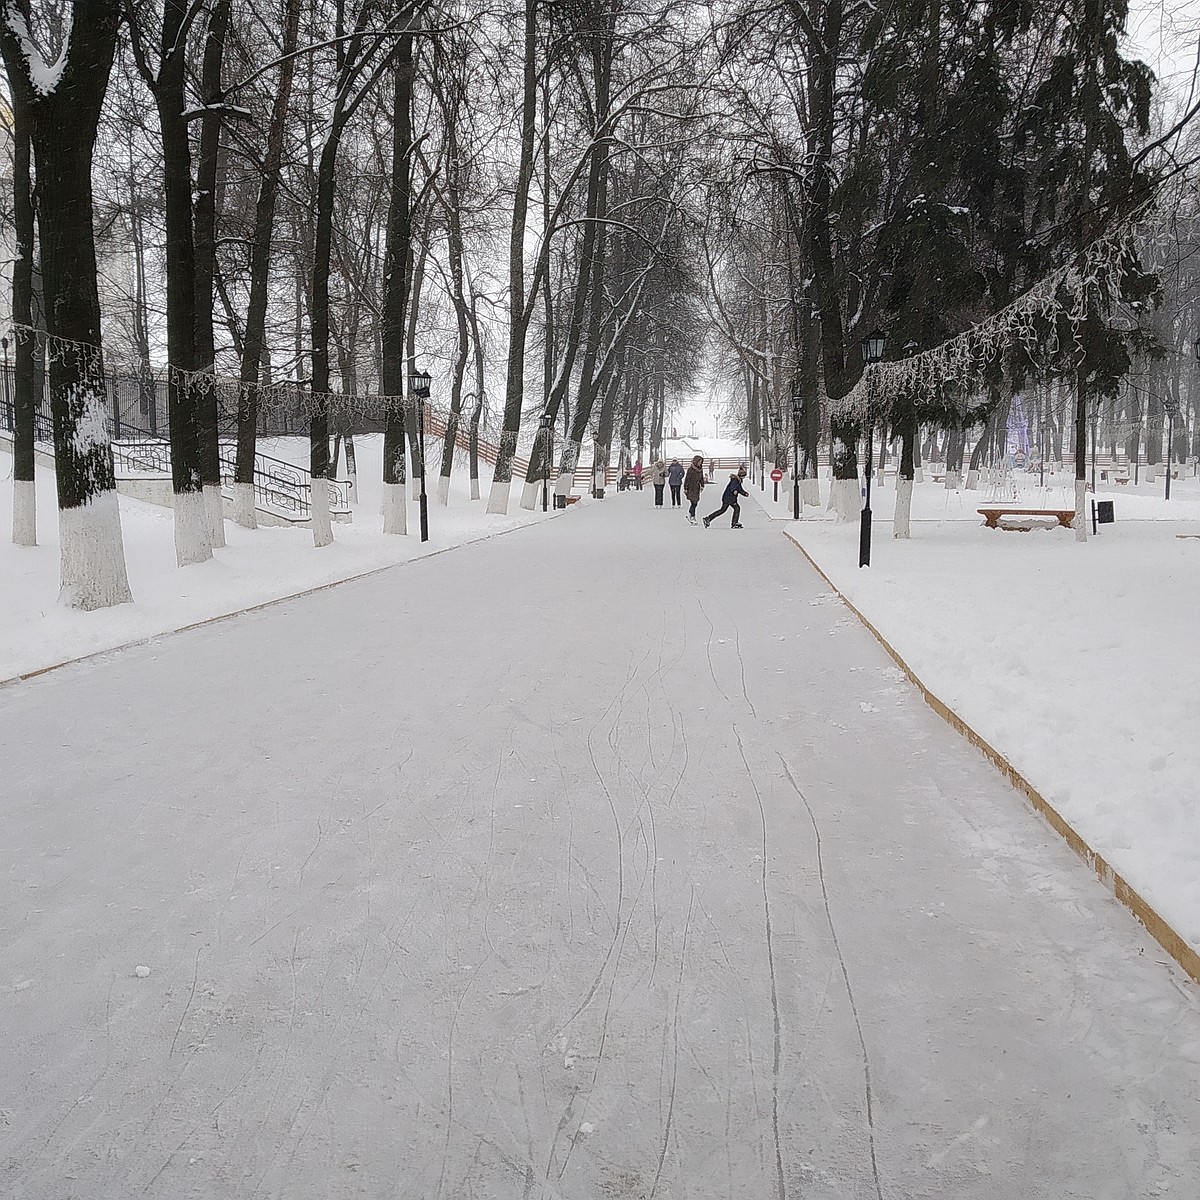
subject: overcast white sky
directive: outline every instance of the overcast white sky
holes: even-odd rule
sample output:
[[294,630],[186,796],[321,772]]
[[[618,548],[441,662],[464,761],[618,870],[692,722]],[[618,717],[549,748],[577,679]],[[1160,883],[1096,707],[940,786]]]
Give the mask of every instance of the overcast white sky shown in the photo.
[[1197,39],[1200,32],[1200,0],[1130,0],[1129,31],[1131,45],[1140,57],[1152,67],[1163,81],[1187,95],[1197,58]]

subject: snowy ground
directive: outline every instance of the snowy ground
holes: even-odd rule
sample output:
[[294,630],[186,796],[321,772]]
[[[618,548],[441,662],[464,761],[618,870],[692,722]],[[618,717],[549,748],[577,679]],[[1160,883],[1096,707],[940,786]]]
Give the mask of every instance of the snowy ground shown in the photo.
[[[1025,774],[1090,844],[1116,866],[1186,940],[1200,949],[1200,811],[1194,801],[1200,775],[1200,683],[1193,654],[1200,587],[1200,538],[1178,536],[1200,534],[1200,489],[1191,478],[1175,483],[1169,504],[1161,498],[1162,482],[1099,493],[1115,502],[1117,521],[1081,547],[1070,530],[1011,532],[982,528],[976,508],[986,502],[986,492],[950,492],[930,482],[915,488],[913,540],[899,543],[891,538],[892,487],[875,491],[872,566],[858,570],[858,528],[808,516],[790,528],[826,573],[882,632],[928,686]],[[1046,497],[1020,479],[1029,506],[1070,506],[1065,493]]]
[[[120,501],[127,562],[135,603],[94,613],[77,613],[57,604],[59,581],[57,512],[52,472],[38,464],[39,547],[14,547],[7,536],[11,525],[11,455],[0,452],[0,680],[100,651],[444,549],[478,537],[504,532],[544,517],[519,509],[519,486],[515,486],[508,517],[486,516],[483,501],[470,502],[465,463],[456,467],[449,506],[441,507],[436,500],[437,479],[429,478],[430,542],[421,545],[416,502],[410,504],[408,537],[383,536],[380,513],[382,445],[379,437],[358,438],[359,502],[352,525],[335,525],[335,545],[316,551],[309,528],[264,528],[248,532],[226,520],[227,545],[209,562],[181,569],[176,567],[171,510],[124,497]],[[307,464],[307,442],[294,439],[271,439],[263,448],[277,457]],[[486,498],[491,468],[481,490]]]
[[0,690],[6,785],[0,816],[0,933],[4,1014],[0,1053],[0,1194],[18,1200],[81,1197],[399,1197],[888,1200],[1107,1200],[1200,1194],[1200,1012],[1195,991],[998,774],[932,713],[761,511],[747,509],[745,531],[694,528],[634,492],[532,528]]

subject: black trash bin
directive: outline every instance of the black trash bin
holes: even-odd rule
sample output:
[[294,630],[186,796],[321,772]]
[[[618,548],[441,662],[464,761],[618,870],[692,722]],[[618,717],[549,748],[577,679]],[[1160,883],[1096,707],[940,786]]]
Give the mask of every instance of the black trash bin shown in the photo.
[[1098,500],[1096,506],[1096,518],[1098,524],[1109,524],[1114,523],[1115,519],[1114,510],[1114,501],[1110,500]]

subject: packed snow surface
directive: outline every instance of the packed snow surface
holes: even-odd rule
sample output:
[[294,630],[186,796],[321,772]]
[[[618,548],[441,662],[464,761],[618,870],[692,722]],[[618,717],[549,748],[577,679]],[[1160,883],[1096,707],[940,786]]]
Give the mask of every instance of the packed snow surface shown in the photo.
[[1195,992],[1087,870],[981,758],[929,711],[876,644],[761,512],[747,505],[744,530],[692,527],[645,492],[623,494],[502,537],[0,689],[6,800],[0,808],[0,934],[4,1015],[0,1054],[0,1193],[7,1197],[225,1197],[602,1198],[1104,1200],[1200,1194],[1200,1015]]

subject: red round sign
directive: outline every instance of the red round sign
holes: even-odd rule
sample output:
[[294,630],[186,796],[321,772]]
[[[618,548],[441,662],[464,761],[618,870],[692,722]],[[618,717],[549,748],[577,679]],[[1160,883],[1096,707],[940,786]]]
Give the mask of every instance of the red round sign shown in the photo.
[[770,477],[773,482],[779,482],[783,477],[784,473],[780,468],[775,468],[770,472]]

